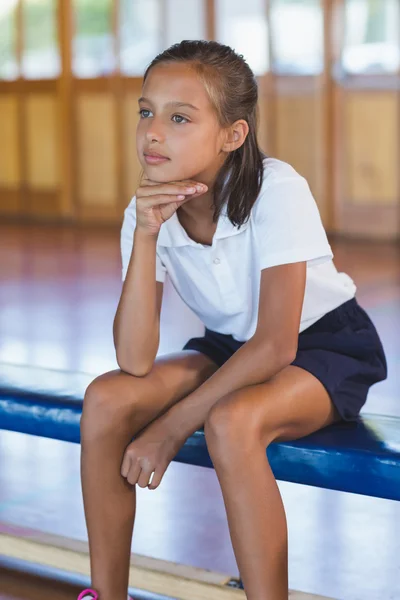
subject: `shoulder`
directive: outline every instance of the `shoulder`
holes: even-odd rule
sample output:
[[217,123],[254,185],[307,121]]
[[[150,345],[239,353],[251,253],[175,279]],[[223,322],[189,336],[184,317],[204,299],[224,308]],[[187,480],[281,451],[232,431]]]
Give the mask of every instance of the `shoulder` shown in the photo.
[[301,178],[301,175],[295,170],[293,166],[286,162],[273,157],[266,157],[263,161],[263,185],[272,185],[288,178]]
[[136,225],[136,196],[133,196],[128,204],[124,210],[122,226],[122,236],[128,231],[133,234],[133,230]]
[[260,192],[252,208],[252,218],[256,221],[269,217],[275,212],[296,214],[311,206],[316,210],[318,209],[307,180],[295,170],[295,168],[288,163],[275,158],[266,157],[263,161],[264,170],[262,184]]
[[307,261],[307,265],[316,264],[323,262],[332,258],[332,253],[320,215],[317,205],[310,190],[307,180],[303,177],[289,164],[279,160],[267,158],[264,162],[264,175],[261,191],[252,209],[253,230],[257,239],[259,251],[261,269],[283,264]]
[[134,230],[136,226],[136,196],[133,196],[129,203],[124,210],[123,219],[121,229],[121,234],[120,238],[122,247],[127,246],[131,247],[133,240],[133,236]]
[[136,195],[134,195],[131,199],[129,203],[126,207],[124,211],[124,215],[130,215],[132,214],[135,218],[136,216]]

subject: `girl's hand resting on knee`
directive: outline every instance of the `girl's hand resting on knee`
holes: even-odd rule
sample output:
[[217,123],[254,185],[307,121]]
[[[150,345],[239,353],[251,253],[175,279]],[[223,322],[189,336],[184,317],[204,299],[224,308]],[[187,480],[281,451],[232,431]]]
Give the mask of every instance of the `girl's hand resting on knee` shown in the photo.
[[[185,441],[179,435],[163,417],[160,417],[148,425],[126,448],[123,459],[121,469],[121,475],[126,478],[129,483],[133,485],[137,484],[143,488],[148,487],[151,491],[157,488],[170,463],[176,455]],[[150,478],[154,470],[154,474],[150,485]]]
[[136,191],[136,227],[148,235],[157,236],[159,232],[161,225],[173,215],[180,206],[186,202],[207,192],[208,188],[207,185],[191,180],[178,181],[165,183],[158,183],[148,179],[143,179],[139,187]]

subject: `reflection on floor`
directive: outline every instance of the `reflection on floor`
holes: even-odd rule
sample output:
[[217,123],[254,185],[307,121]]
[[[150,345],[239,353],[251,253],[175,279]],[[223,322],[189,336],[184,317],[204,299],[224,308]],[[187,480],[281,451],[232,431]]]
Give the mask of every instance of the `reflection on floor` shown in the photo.
[[[116,368],[111,327],[121,288],[118,231],[21,226],[1,226],[0,233],[2,243],[0,274],[0,362],[37,365],[96,374]],[[400,598],[400,503],[317,489],[279,482],[288,517],[290,578],[290,588],[346,600],[395,600]],[[138,553],[237,575],[237,569],[231,546],[222,497],[215,474],[212,470],[171,463],[159,489],[154,492],[138,488],[138,515],[132,549]],[[79,480],[79,446],[7,432],[0,432],[0,521],[79,539],[86,537]],[[400,415],[399,365],[400,361],[400,315],[399,248],[389,245],[336,242],[334,246],[336,267],[350,274],[358,284],[358,299],[373,319],[382,337],[388,358],[389,379],[373,388],[363,411]],[[188,336],[173,319],[176,306],[172,290],[166,287],[160,355],[180,348]],[[200,331],[199,324],[193,321],[191,331]]]

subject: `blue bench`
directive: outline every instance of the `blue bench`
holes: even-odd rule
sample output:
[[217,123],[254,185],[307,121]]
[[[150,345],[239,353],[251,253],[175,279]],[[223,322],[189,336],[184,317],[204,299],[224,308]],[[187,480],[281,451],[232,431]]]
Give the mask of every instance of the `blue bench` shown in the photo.
[[[395,500],[400,500],[400,418],[380,415],[365,414],[355,423],[342,423],[326,427],[322,430],[296,441],[273,443],[266,451],[275,477],[280,480]],[[0,364],[0,429],[8,430],[77,443],[81,440],[79,426],[85,389],[94,377],[86,374],[52,370],[34,367]],[[213,468],[207,449],[204,432],[201,428],[188,439],[174,459],[179,462]]]
[[[297,441],[273,443],[267,450],[269,462],[276,478],[280,480],[395,500],[400,500],[400,418],[387,416],[365,414],[355,423],[342,423],[330,426]],[[91,375],[32,367],[0,364],[0,429],[13,431],[78,443],[80,442],[80,420],[85,389],[93,379]],[[178,462],[213,468],[208,452],[203,429],[199,429],[189,438],[174,459]],[[244,589],[240,579],[233,578],[227,585],[233,588]]]

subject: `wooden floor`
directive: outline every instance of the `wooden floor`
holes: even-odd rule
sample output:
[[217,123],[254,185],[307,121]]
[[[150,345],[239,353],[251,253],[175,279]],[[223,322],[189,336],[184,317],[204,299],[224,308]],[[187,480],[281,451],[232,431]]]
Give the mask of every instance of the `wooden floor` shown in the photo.
[[57,600],[75,600],[79,592],[82,588],[75,584],[63,581],[59,578],[44,576],[39,572],[35,574],[22,570],[17,571],[10,568],[0,567],[0,600],[48,600],[52,599]]
[[[118,230],[78,229],[62,227],[3,225],[0,230],[0,362],[35,365],[97,374],[117,368],[112,341],[112,323],[121,290],[121,269]],[[400,503],[278,482],[288,517],[290,588],[343,600],[400,600]],[[210,470],[172,463],[157,493],[138,488],[138,515],[132,549],[140,554],[237,575],[237,569],[229,538],[223,503],[215,473]],[[79,446],[7,432],[0,432],[0,521],[82,540],[86,539],[79,480]],[[363,411],[400,415],[400,246],[337,241],[332,243],[336,267],[353,277],[358,287],[357,299],[371,315],[381,335],[388,358],[389,380],[373,387]],[[189,336],[203,331],[201,325],[174,294],[174,290],[166,284],[162,313],[160,355],[180,349]],[[0,600],[75,598],[76,588],[66,583],[55,587],[39,578],[13,576],[0,569]]]

